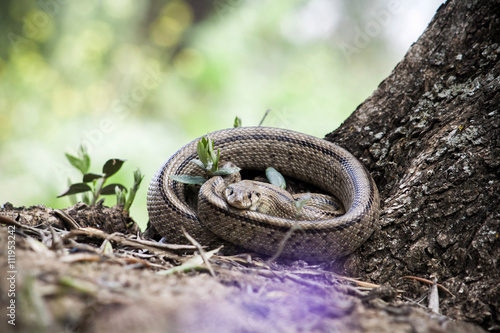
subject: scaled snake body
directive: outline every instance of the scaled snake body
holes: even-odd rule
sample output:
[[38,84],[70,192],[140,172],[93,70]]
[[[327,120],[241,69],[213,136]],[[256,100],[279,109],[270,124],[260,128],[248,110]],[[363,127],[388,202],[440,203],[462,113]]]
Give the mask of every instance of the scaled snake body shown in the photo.
[[249,210],[239,210],[228,205],[223,194],[227,186],[220,176],[210,178],[202,187],[198,196],[198,213],[187,205],[185,194],[185,185],[172,180],[167,176],[172,174],[204,175],[204,171],[190,161],[197,158],[197,139],[177,151],[154,175],[148,191],[147,204],[150,221],[156,229],[169,243],[186,243],[181,226],[202,245],[213,247],[228,242],[265,255],[272,255],[277,252],[285,235],[294,225],[298,227],[284,245],[281,257],[318,261],[332,260],[352,252],[365,242],[375,228],[379,214],[379,194],[373,179],[361,163],[346,150],[328,141],[289,130],[265,127],[242,127],[211,132],[207,135],[215,142],[215,149],[221,149],[221,162],[232,162],[242,169],[265,170],[270,165],[286,176],[315,185],[339,199],[347,211],[344,215],[324,220],[309,221],[286,219]]

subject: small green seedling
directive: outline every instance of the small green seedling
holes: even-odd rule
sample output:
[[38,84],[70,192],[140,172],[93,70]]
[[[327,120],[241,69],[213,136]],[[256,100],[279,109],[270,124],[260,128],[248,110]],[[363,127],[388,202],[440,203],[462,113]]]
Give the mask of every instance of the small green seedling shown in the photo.
[[107,180],[113,175],[118,172],[126,160],[118,159],[109,159],[104,165],[102,169],[102,174],[90,173],[88,172],[91,163],[89,155],[84,147],[80,145],[80,149],[78,152],[78,156],[74,156],[67,153],[65,154],[70,164],[80,171],[83,176],[82,182],[78,183],[70,183],[69,188],[64,192],[58,196],[58,198],[74,194],[82,193],[82,201],[90,205],[95,205],[102,195],[117,195],[117,204],[123,205],[125,211],[129,211],[141,182],[144,177],[138,168],[134,173],[134,183],[127,198],[126,194],[127,190],[124,185],[116,183],[106,185]]
[[134,182],[129,194],[127,199],[126,194],[126,189],[119,186],[115,186],[115,193],[117,197],[117,205],[123,205],[123,211],[130,211],[130,208],[135,198],[137,192],[144,177],[139,169],[137,169],[133,172],[134,178]]
[[242,121],[240,117],[236,116],[234,120],[233,126],[234,128],[241,127],[242,127]]
[[214,150],[214,142],[207,136],[203,136],[197,145],[197,149],[198,159],[191,160],[191,162],[197,165],[205,171],[206,176],[176,175],[169,175],[170,178],[178,182],[186,184],[193,184],[202,185],[209,177],[216,176],[228,175],[240,171],[240,168],[236,167],[228,167],[224,166],[219,168],[220,154],[220,149]]

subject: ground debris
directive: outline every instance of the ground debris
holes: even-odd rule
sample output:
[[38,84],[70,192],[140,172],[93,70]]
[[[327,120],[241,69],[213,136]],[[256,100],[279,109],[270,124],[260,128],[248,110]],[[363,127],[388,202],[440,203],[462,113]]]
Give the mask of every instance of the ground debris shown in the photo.
[[[204,260],[200,255],[204,250],[198,246],[156,243],[129,232],[108,232],[91,227],[73,229],[52,218],[40,219],[35,223],[23,223],[36,219],[25,215],[43,216],[36,208],[18,210],[11,208],[8,214],[1,214],[0,239],[0,265],[4,271],[15,271],[15,323],[20,332],[100,332],[104,331],[143,332],[332,332],[453,332],[467,323],[456,322],[444,316],[438,316],[420,306],[400,298],[401,291],[343,276],[328,270],[327,265],[310,265],[302,261],[290,262],[271,262],[252,254],[242,254],[230,256],[219,255],[217,251],[206,251]],[[2,309],[10,303],[8,280],[2,279],[0,286]],[[8,247],[9,235],[15,239],[14,257],[3,255]],[[0,329],[6,332],[12,331],[12,326],[3,319]],[[102,211],[99,220],[117,219],[115,210],[111,217]],[[207,259],[213,271],[211,276],[206,264]],[[50,208],[37,207],[44,212]],[[10,269],[8,264],[13,264],[15,269]],[[80,225],[80,217],[74,220]],[[82,215],[85,208],[79,208]]]

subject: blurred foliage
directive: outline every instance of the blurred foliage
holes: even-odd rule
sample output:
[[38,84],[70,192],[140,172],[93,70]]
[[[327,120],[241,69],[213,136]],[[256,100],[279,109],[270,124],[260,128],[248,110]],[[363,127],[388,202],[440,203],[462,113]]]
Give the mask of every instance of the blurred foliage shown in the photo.
[[[273,108],[264,125],[282,127],[322,136],[336,128],[376,87],[391,70],[415,36],[396,52],[392,44],[404,31],[401,27],[412,26],[404,21],[413,5],[401,1],[402,11],[384,16],[380,14],[389,10],[385,1],[332,1],[328,0],[258,1],[229,0],[195,1],[174,0],[170,1],[94,0],[79,1],[46,0],[8,1],[0,2],[0,129],[0,204],[9,201],[16,205],[45,204],[54,207],[64,206],[63,200],[54,199],[69,177],[79,177],[64,159],[64,152],[75,153],[83,143],[99,165],[114,155],[129,160],[129,168],[139,167],[147,175],[131,213],[143,226],[147,220],[145,200],[148,181],[166,158],[187,142],[211,131],[232,126],[234,117],[240,116],[245,126],[258,124],[266,109]],[[441,1],[431,1],[433,8],[424,19],[424,27]],[[346,52],[346,45],[357,46],[356,52]],[[379,31],[369,30],[369,24],[380,27]],[[124,176],[134,171],[124,166]]]

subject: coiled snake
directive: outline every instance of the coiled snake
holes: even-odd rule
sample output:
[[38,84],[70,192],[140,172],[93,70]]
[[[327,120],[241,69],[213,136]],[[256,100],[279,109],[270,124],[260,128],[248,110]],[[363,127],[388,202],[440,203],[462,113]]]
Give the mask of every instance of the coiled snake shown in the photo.
[[[228,242],[262,254],[274,255],[282,245],[282,257],[319,261],[329,260],[349,254],[365,242],[375,228],[379,214],[379,194],[373,179],[361,163],[346,150],[328,141],[289,130],[265,127],[241,127],[213,132],[208,134],[215,144],[215,149],[221,149],[221,162],[232,162],[242,169],[265,170],[270,165],[286,176],[312,184],[335,196],[345,208],[346,213],[340,216],[321,220],[295,220],[273,216],[250,210],[241,210],[228,205],[224,194],[228,184],[220,176],[212,177],[201,187],[198,197],[198,213],[186,203],[185,185],[170,179],[168,175],[204,175],[204,171],[191,161],[197,157],[197,139],[186,145],[169,158],[153,177],[148,191],[147,204],[150,221],[156,229],[168,242],[185,243],[186,239],[181,231],[181,226],[201,244],[211,247]],[[283,245],[283,239],[289,230],[295,226],[295,230]]]

